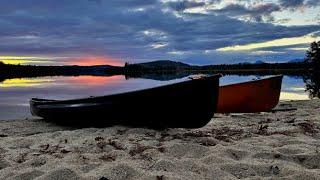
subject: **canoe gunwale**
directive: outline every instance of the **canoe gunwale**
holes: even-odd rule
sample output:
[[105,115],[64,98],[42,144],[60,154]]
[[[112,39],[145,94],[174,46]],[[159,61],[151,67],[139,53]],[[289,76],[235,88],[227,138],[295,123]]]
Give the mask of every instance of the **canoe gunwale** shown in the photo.
[[223,85],[219,87],[229,87],[233,86],[244,85],[250,83],[259,83],[261,81],[265,81],[263,80],[278,78],[282,77],[282,79],[284,75],[274,75],[266,77],[265,77],[261,79],[251,80],[238,83]]

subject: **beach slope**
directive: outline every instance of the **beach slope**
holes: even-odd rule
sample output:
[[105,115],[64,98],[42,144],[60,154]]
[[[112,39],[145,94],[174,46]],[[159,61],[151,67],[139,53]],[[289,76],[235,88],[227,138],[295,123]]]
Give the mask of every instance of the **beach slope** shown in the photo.
[[77,128],[63,127],[36,119],[28,120],[0,121],[0,179],[136,179],[268,179],[272,178],[291,179],[320,179],[320,100],[311,100],[309,101],[299,101],[281,102],[277,107],[280,111],[264,113],[244,114],[217,114],[207,126],[199,129],[176,129],[156,130],[141,128],[133,128],[118,126],[102,128]]

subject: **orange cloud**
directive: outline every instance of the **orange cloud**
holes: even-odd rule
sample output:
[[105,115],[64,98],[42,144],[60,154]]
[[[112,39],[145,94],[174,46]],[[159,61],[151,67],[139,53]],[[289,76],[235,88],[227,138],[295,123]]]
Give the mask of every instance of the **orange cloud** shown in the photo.
[[71,65],[88,66],[99,65],[105,65],[122,66],[123,64],[124,63],[120,61],[122,60],[111,58],[112,57],[100,56],[90,56],[92,57],[87,57],[75,59],[71,60],[70,63],[67,64]]

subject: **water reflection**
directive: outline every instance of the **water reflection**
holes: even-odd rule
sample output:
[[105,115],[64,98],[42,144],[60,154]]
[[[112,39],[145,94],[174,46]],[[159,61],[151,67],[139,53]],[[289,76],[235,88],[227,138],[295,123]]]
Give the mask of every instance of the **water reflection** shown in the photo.
[[280,97],[280,100],[286,101],[289,100],[305,100],[309,99],[308,93],[305,90],[305,84],[302,78],[303,77],[285,76],[284,75],[282,86]]
[[[98,96],[142,89],[173,83],[186,80],[189,74],[167,75],[164,74],[160,76],[154,75],[145,75],[142,77],[127,77],[123,75],[109,76],[60,76],[50,77],[28,78],[6,79],[0,82],[0,119],[13,119],[30,117],[28,101],[31,97],[54,99],[70,99],[87,97],[92,96]],[[313,72],[313,74],[301,76],[284,76],[280,98],[282,100],[304,100],[315,97],[320,98],[320,83],[319,74]],[[259,75],[249,75],[245,76],[229,75],[221,78],[220,84],[223,85],[247,81],[264,77]]]
[[49,78],[43,78],[39,79],[35,78],[15,78],[13,79],[7,79],[0,83],[0,88],[4,88],[21,87],[31,87],[38,86],[55,81]]
[[300,93],[286,92],[281,92],[280,96],[280,100],[286,101],[293,100],[308,100],[309,98],[309,96],[308,95],[304,93]]

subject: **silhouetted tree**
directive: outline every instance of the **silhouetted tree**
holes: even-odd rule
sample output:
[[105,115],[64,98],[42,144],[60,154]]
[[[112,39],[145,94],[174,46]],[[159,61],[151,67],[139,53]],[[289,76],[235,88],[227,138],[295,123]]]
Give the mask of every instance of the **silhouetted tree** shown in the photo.
[[310,98],[316,98],[314,97],[320,98],[320,54],[320,41],[316,42],[314,42],[310,44],[310,48],[309,49],[306,53],[306,62],[311,64],[313,68],[315,71],[312,72],[307,76],[303,78],[306,85],[306,90],[309,94]]
[[310,48],[309,49],[306,53],[306,61],[307,63],[311,63],[312,64],[314,69],[319,70],[320,70],[320,41],[316,42],[312,42],[310,45]]
[[308,92],[310,98],[320,98],[320,72],[316,71],[314,71],[309,74],[309,75],[303,77],[304,82],[306,87],[306,92]]

